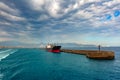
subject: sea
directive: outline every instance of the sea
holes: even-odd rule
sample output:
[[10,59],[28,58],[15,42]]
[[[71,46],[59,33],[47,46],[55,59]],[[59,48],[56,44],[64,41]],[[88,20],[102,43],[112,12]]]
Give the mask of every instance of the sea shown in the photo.
[[[120,47],[103,47],[100,49],[105,50],[114,51],[115,53],[115,59],[113,60],[99,60],[89,59],[84,55],[80,55],[68,53],[60,52],[62,53],[55,53],[47,52],[46,50],[42,49],[29,49],[25,48],[19,49],[0,49],[0,80],[120,80]],[[81,48],[79,47],[75,48],[70,48],[72,49],[76,49],[93,50],[97,50],[97,48],[92,47],[94,48],[88,47],[90,48],[84,47]]]

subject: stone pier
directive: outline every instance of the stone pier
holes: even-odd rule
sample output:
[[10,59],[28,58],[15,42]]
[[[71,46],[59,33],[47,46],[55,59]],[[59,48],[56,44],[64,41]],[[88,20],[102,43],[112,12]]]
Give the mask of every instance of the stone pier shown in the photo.
[[106,51],[92,50],[72,50],[66,49],[62,49],[61,52],[71,53],[76,54],[86,55],[87,58],[94,59],[103,59],[110,60],[115,58],[115,56],[114,52],[110,51]]

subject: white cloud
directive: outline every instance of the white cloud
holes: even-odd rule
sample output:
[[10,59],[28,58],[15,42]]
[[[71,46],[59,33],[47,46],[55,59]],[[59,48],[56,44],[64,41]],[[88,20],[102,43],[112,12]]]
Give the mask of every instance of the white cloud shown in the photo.
[[76,9],[78,6],[77,2],[75,5],[70,5],[72,4],[68,5],[68,7],[67,8],[63,7],[63,4],[66,4],[65,1],[61,0],[32,0],[28,2],[31,8],[38,11],[44,11],[42,12],[46,11],[51,17],[57,18],[61,17],[72,9]]
[[39,11],[43,10],[43,7],[42,7],[45,3],[46,0],[31,0],[27,2],[30,4],[31,8],[33,8],[35,10]]
[[46,6],[46,10],[47,9],[49,14],[53,17],[57,17],[61,16],[59,13],[61,9],[60,5],[60,1],[52,0],[54,1],[49,2],[48,6]]
[[[14,21],[24,21],[26,19],[20,16],[20,11],[14,7],[10,7],[10,6],[2,2],[0,2],[0,16],[4,17],[6,19]],[[7,23],[3,23],[7,25],[9,24]]]
[[3,10],[12,14],[17,15],[21,12],[15,8],[11,8],[11,7],[2,2],[0,2],[0,10]]
[[[21,31],[11,32],[9,34],[12,36],[8,38],[3,38],[2,41],[7,41],[11,40],[14,41],[12,40],[17,41],[24,43],[36,43],[34,42],[38,43],[37,39],[38,41],[38,39],[31,37],[32,36],[31,33],[32,35],[31,31],[23,31],[25,30]],[[1,36],[1,38],[2,38],[2,37]]]
[[47,15],[44,14],[40,15],[41,16],[37,19],[40,21],[48,20],[50,17]]
[[120,3],[120,0],[113,0],[109,1],[102,4],[109,7],[111,7],[115,5]]
[[[75,0],[74,3],[69,3],[68,5],[68,1],[60,0],[31,0],[28,2],[31,8],[37,11],[44,11],[42,12],[46,11],[51,17],[57,18],[61,17],[71,11],[76,10],[74,9],[78,9],[83,5],[84,5],[88,3],[94,2],[98,2],[101,0]],[[66,5],[66,7],[64,6],[62,5]]]
[[78,18],[76,19],[81,18],[89,19],[94,16],[93,15],[92,13],[85,10],[81,10],[79,11],[76,13],[75,13],[73,17]]
[[0,36],[10,36],[10,35],[7,31],[1,30],[0,31]]
[[19,41],[23,43],[28,43],[29,44],[36,43],[40,43],[39,40],[40,40],[38,36],[38,38],[34,38],[31,36],[31,32],[20,32],[16,34],[20,37],[19,38],[15,38],[16,41]]
[[32,30],[33,28],[29,26],[25,27],[28,29],[26,30]]
[[46,10],[50,16],[54,17],[58,17],[59,16],[58,13],[60,9],[60,3],[59,2],[61,1],[53,0],[31,0],[28,2],[31,8],[37,11],[45,11]]
[[20,32],[14,32],[14,35],[18,35],[17,36],[26,38],[28,36],[26,32],[22,31]]
[[9,26],[12,25],[12,24],[6,21],[2,21],[1,20],[0,25],[5,25]]
[[0,12],[0,16],[1,16],[9,20],[16,21],[24,21],[25,19],[25,18],[18,16],[13,15],[8,13],[1,10]]
[[14,39],[8,38],[4,38],[0,37],[0,42],[9,41],[13,40]]
[[[91,23],[89,24],[93,26],[93,28],[96,27],[100,27],[107,26],[105,27],[115,26],[116,25],[117,27],[118,23],[120,25],[119,21],[120,21],[118,18],[120,18],[120,17],[115,18],[114,15],[114,10],[119,10],[119,5],[115,6],[116,7],[112,6],[110,7],[112,8],[108,8],[108,7],[104,5],[105,6],[100,5],[96,5],[95,3],[92,4],[88,6],[90,7],[85,8],[82,10],[78,9],[80,10],[76,11],[76,13],[71,15],[71,17],[67,19],[68,22],[72,20],[73,22],[77,20],[76,19],[80,20],[79,25],[82,25],[81,22]],[[112,19],[110,20],[106,20],[106,14],[110,14],[112,17]],[[118,1],[116,2],[112,1],[113,2],[117,4],[119,4],[117,2],[120,2],[120,1],[116,0]],[[87,1],[82,3],[85,5],[86,2],[87,4]],[[103,4],[106,3],[105,1]],[[93,2],[91,0],[89,1]],[[85,18],[86,21],[84,21]],[[75,23],[78,24],[78,22]],[[94,0],[93,1],[94,3]]]

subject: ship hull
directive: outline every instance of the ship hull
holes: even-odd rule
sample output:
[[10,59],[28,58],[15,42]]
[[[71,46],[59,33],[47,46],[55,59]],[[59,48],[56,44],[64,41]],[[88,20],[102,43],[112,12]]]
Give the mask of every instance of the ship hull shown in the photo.
[[48,52],[59,53],[61,48],[61,46],[53,46],[53,48],[49,48],[49,50],[47,47],[47,50]]

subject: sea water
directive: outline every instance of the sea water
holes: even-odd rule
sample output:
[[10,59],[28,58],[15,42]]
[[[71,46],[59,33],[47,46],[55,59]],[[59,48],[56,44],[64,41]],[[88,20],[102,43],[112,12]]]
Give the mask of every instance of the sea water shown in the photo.
[[[111,50],[115,52],[115,59],[113,60],[94,60],[86,58],[86,56],[84,55],[79,55],[67,53],[62,52],[57,54],[58,53],[53,53],[45,51],[46,50],[36,49],[0,49],[0,80],[120,80],[120,48],[118,47],[109,47],[107,48],[101,48],[104,50]],[[93,49],[93,50],[97,48],[73,48],[76,49]]]

